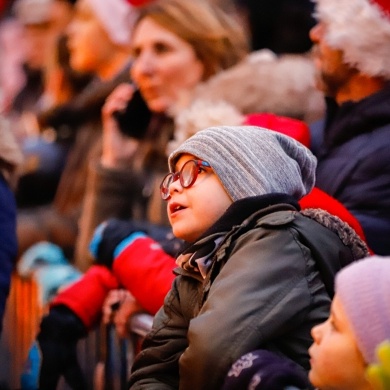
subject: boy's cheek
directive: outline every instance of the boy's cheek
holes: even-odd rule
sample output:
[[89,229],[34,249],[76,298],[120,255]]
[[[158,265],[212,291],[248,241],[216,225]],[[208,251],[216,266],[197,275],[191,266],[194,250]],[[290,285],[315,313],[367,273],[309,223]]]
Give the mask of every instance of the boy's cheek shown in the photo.
[[320,374],[320,372],[318,372],[318,368],[320,363],[318,360],[320,358],[319,351],[320,353],[319,346],[313,343],[309,350],[310,358],[310,364],[311,368],[309,372],[309,380],[310,380],[312,384],[314,384],[318,382],[318,377]]

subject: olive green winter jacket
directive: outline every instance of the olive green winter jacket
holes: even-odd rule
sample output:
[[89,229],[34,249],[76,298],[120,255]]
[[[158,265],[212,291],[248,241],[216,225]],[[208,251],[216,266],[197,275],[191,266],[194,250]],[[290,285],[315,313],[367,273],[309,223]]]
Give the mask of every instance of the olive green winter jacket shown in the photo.
[[[308,349],[312,342],[310,331],[313,326],[327,319],[330,307],[334,274],[343,266],[353,261],[356,256],[351,249],[356,243],[346,245],[334,231],[341,230],[346,226],[340,220],[331,222],[332,230],[299,212],[292,204],[276,204],[248,214],[247,199],[235,203],[206,235],[184,252],[178,259],[182,266],[176,269],[177,276],[165,300],[164,305],[156,315],[152,331],[145,340],[142,351],[136,359],[129,385],[131,389],[173,389],[194,390],[219,389],[232,363],[245,353],[255,349],[263,348],[283,354],[307,369],[309,368]],[[216,249],[211,249],[211,265],[204,279],[197,269],[188,265],[192,256],[202,250],[202,257],[216,238],[218,243]],[[241,223],[235,224],[238,219]]]

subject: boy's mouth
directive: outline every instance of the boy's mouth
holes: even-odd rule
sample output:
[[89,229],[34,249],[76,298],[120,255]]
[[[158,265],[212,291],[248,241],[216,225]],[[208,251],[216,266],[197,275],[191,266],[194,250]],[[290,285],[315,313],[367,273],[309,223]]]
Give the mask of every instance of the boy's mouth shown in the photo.
[[185,209],[186,207],[183,206],[177,203],[171,203],[169,206],[170,213],[172,214],[181,210]]

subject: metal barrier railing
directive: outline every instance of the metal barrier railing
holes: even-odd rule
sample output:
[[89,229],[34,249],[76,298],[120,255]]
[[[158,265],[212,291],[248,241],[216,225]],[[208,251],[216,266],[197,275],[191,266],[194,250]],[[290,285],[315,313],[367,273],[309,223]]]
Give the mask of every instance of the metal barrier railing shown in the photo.
[[[129,330],[130,336],[129,340],[118,339],[113,326],[102,326],[89,334],[87,338],[80,341],[78,345],[79,362],[87,380],[88,388],[85,390],[119,390],[126,389],[132,363],[136,354],[140,348],[141,342],[151,327],[153,319],[151,315],[144,313],[137,313],[129,319]],[[28,353],[32,343],[36,336],[40,321],[47,308],[40,306],[39,295],[39,287],[33,279],[24,279],[15,273],[12,277],[10,294],[7,303],[6,313],[3,322],[3,330],[0,342],[0,383],[5,385],[11,390],[20,389],[20,379]],[[62,381],[56,390],[67,390],[70,388]]]
[[[11,280],[11,288],[7,303],[5,315],[3,321],[3,330],[0,342],[0,382],[3,387],[12,390],[21,389],[20,379],[30,347],[36,336],[41,319],[47,309],[40,304],[39,296],[40,292],[39,287],[33,279],[25,279],[14,273]],[[85,390],[95,390],[94,379],[94,372],[100,356],[99,351],[101,337],[99,328],[89,334],[87,338],[80,341],[78,345],[78,352],[80,365],[87,379],[88,388]],[[57,389],[58,390],[69,390],[69,388],[62,380]]]
[[132,364],[137,353],[140,349],[142,341],[151,328],[153,320],[151,315],[144,313],[135,313],[129,320],[128,324],[130,337],[126,340],[118,338],[115,333],[115,328],[111,325],[107,327],[106,334],[106,350],[105,363],[104,390],[123,390],[127,389],[127,384]]

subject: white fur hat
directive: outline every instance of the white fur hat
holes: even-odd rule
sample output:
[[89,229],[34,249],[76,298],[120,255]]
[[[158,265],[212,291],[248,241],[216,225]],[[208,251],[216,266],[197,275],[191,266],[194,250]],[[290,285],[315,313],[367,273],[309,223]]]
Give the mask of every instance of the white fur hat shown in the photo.
[[316,17],[327,25],[327,31],[326,36],[327,42],[331,47],[342,50],[344,54],[345,61],[358,69],[363,73],[369,76],[380,76],[390,80],[390,0],[312,0],[317,4],[316,11]]
[[139,12],[128,2],[125,0],[88,0],[88,2],[91,6],[95,14],[102,24],[113,42],[119,45],[129,45],[133,26]]

